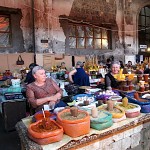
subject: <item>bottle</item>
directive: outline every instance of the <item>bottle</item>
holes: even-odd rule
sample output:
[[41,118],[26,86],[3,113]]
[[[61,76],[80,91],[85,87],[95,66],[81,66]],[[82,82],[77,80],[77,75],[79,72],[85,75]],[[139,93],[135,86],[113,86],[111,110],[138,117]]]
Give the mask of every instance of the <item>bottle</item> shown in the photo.
[[96,107],[93,107],[91,111],[92,116],[93,118],[97,118],[98,116],[98,111]]

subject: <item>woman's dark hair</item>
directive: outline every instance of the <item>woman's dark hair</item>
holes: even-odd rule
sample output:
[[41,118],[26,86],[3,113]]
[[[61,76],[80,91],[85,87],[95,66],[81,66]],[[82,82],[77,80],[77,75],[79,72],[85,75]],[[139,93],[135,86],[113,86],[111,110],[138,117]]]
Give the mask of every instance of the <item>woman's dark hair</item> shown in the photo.
[[35,66],[39,66],[37,64],[33,63],[32,62],[29,66],[29,70],[30,68],[32,70]]

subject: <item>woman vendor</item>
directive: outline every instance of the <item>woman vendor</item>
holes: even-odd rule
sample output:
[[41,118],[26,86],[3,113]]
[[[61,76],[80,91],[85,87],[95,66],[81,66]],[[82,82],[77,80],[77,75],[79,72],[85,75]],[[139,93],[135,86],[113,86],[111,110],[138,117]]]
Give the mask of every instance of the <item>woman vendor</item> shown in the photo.
[[53,78],[46,78],[45,70],[40,66],[36,66],[32,69],[32,73],[35,79],[35,81],[27,85],[26,95],[29,103],[31,104],[32,108],[34,108],[36,112],[40,110],[42,110],[43,106],[45,108],[47,108],[49,107],[53,109],[54,105],[56,107],[64,107],[67,105],[64,102],[60,101],[62,95],[62,91],[59,87],[52,79]]
[[120,62],[119,61],[115,61],[111,63],[111,71],[105,75],[105,88],[106,90],[110,90],[114,88],[118,88],[119,84],[115,78],[114,79],[114,75],[119,73],[120,67]]
[[76,64],[76,69],[75,69],[70,72],[69,73],[69,81],[72,83],[76,84],[80,86],[90,86],[89,77],[86,73],[84,69],[83,68],[84,65],[83,62],[78,61]]

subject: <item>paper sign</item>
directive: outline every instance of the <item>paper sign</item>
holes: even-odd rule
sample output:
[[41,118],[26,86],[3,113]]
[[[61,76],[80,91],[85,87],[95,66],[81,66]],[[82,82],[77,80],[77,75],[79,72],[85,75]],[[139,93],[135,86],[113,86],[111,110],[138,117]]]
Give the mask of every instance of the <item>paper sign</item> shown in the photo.
[[45,111],[48,110],[49,112],[50,108],[49,105],[44,105],[44,109]]

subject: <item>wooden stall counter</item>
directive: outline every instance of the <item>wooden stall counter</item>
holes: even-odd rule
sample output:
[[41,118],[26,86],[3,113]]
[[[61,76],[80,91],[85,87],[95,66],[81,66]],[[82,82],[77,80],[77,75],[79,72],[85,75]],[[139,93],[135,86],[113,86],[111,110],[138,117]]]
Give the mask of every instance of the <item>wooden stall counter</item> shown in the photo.
[[22,150],[36,149],[37,150],[62,150],[75,149],[82,150],[99,149],[105,149],[114,150],[112,149],[120,150],[124,150],[128,149],[129,150],[138,147],[142,149],[143,147],[148,149],[150,147],[150,143],[148,142],[150,137],[150,114],[141,114],[139,117],[127,119],[123,121],[116,123],[112,124],[114,125],[109,128],[101,131],[91,129],[89,134],[76,138],[72,138],[64,134],[63,139],[59,142],[54,143],[46,145],[39,145],[28,138],[27,132],[27,128],[31,122],[31,117],[24,118],[24,119],[16,124],[16,129],[18,133],[21,140]]

